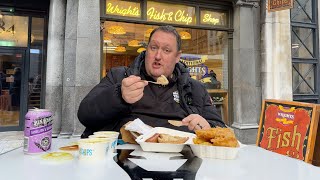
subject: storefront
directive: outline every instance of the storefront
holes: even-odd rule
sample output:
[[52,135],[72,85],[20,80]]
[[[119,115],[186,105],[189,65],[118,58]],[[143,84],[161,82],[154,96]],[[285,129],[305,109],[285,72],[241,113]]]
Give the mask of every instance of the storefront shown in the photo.
[[1,80],[0,87],[0,131],[7,130],[21,130],[24,125],[24,116],[28,108],[39,108],[43,102],[43,88],[44,62],[46,54],[46,38],[47,16],[46,11],[49,5],[48,3],[41,3],[44,7],[31,11],[32,7],[25,8],[23,3],[10,4],[5,1],[0,3],[0,76]]
[[221,113],[225,122],[230,125],[233,122],[228,122],[228,99],[230,84],[230,79],[229,70],[232,59],[230,53],[232,50],[232,36],[233,30],[232,19],[232,4],[228,2],[221,3],[217,2],[195,3],[178,1],[174,2],[170,1],[129,1],[107,0],[101,2],[100,6],[101,10],[101,25],[103,29],[101,36],[103,40],[102,45],[103,50],[101,72],[103,78],[110,69],[117,66],[127,66],[146,48],[151,31],[160,25],[169,24],[175,26],[182,39],[182,55],[180,61],[186,64],[189,68],[190,75],[204,84],[212,96],[214,102]]
[[[265,60],[263,54],[270,58],[270,52],[264,53],[260,49],[261,44],[274,45],[264,40],[260,39],[260,33],[263,28],[260,21],[260,9],[264,11],[265,3],[253,2],[244,3],[239,0],[200,0],[182,1],[174,0],[170,1],[106,0],[67,0],[43,1],[32,0],[16,1],[18,5],[25,5],[24,14],[18,14],[19,10],[15,9],[15,13],[6,15],[27,17],[27,46],[1,46],[1,49],[23,49],[25,54],[12,55],[11,57],[21,57],[25,56],[24,65],[21,69],[24,74],[21,86],[24,91],[20,97],[20,109],[23,104],[26,113],[28,105],[29,82],[33,82],[36,74],[41,74],[41,90],[40,108],[50,109],[54,114],[53,136],[78,136],[82,134],[84,128],[77,118],[77,112],[80,102],[87,94],[106,74],[111,67],[129,65],[132,61],[147,44],[149,31],[160,25],[169,24],[174,25],[184,39],[182,47],[183,55],[181,60],[189,66],[191,75],[196,79],[205,83],[224,119],[235,131],[241,142],[253,143],[255,141],[261,107],[261,99],[268,97],[276,97],[285,99],[292,97],[289,83],[281,83],[282,86],[266,87],[260,87],[277,82],[274,69],[264,70],[265,64],[274,63],[274,58]],[[42,35],[36,36],[33,30],[34,17],[43,18]],[[42,11],[35,11],[36,7],[41,6],[47,3],[47,9]],[[23,119],[24,113],[19,113],[19,120]],[[285,74],[289,78],[293,71],[289,71]],[[37,48],[33,48],[34,42],[39,42]],[[280,70],[288,69],[286,63]],[[39,60],[31,60],[32,56],[36,56]],[[30,69],[37,66],[38,72]],[[289,42],[284,39],[281,45]],[[7,125],[3,130],[9,130]],[[34,62],[39,65],[30,65]],[[12,77],[7,79],[12,82]],[[15,67],[7,67],[11,70]],[[288,95],[283,98],[282,94]],[[285,76],[281,72],[281,77]],[[278,97],[276,93],[281,93]]]

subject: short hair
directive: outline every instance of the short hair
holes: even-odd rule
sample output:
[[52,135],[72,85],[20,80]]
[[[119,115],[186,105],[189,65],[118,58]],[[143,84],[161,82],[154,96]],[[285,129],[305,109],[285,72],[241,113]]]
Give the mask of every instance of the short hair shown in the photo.
[[173,26],[169,25],[164,25],[166,26],[160,26],[156,28],[151,32],[148,43],[149,44],[151,39],[153,35],[156,31],[160,31],[169,33],[173,34],[176,38],[177,46],[177,50],[180,51],[181,49],[181,37],[177,31]]

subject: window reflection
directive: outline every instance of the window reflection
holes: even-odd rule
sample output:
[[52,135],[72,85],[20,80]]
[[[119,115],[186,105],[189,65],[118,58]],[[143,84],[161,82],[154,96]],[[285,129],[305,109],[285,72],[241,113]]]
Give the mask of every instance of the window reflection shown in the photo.
[[[228,89],[228,48],[227,33],[223,31],[205,30],[186,28],[176,28],[182,37],[182,55],[180,61],[184,62],[189,67],[189,71],[192,77],[202,82],[209,89]],[[129,66],[139,54],[141,49],[146,48],[150,32],[158,26],[129,23],[124,23],[109,21],[104,22],[103,43],[103,63],[102,67],[103,71],[102,76],[105,76],[108,71],[113,67],[120,66]],[[119,34],[108,31],[110,27],[114,28],[119,27],[124,28],[124,30],[119,29],[119,31],[125,31],[125,33]],[[114,31],[118,32],[115,28]]]
[[42,78],[41,80],[42,72],[43,51],[44,28],[44,19],[42,18],[32,18],[31,37],[30,59],[30,65],[28,83],[29,87],[28,92],[28,107],[31,108],[40,108],[41,102],[41,94]]
[[3,15],[3,16],[0,20],[0,46],[10,46],[27,47],[28,33],[28,17],[19,16]]

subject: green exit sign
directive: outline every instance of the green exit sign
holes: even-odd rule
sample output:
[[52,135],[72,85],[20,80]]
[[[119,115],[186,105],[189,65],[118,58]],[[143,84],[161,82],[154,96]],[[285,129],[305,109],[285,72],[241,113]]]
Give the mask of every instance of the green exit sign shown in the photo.
[[15,11],[15,9],[11,7],[0,7],[0,12],[7,13],[14,13]]

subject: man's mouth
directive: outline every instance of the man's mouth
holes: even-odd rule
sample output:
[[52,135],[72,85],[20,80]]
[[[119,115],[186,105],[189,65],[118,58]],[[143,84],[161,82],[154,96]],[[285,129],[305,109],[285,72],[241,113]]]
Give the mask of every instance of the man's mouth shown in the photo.
[[161,66],[161,64],[157,62],[154,62],[153,64],[153,68],[160,68]]

